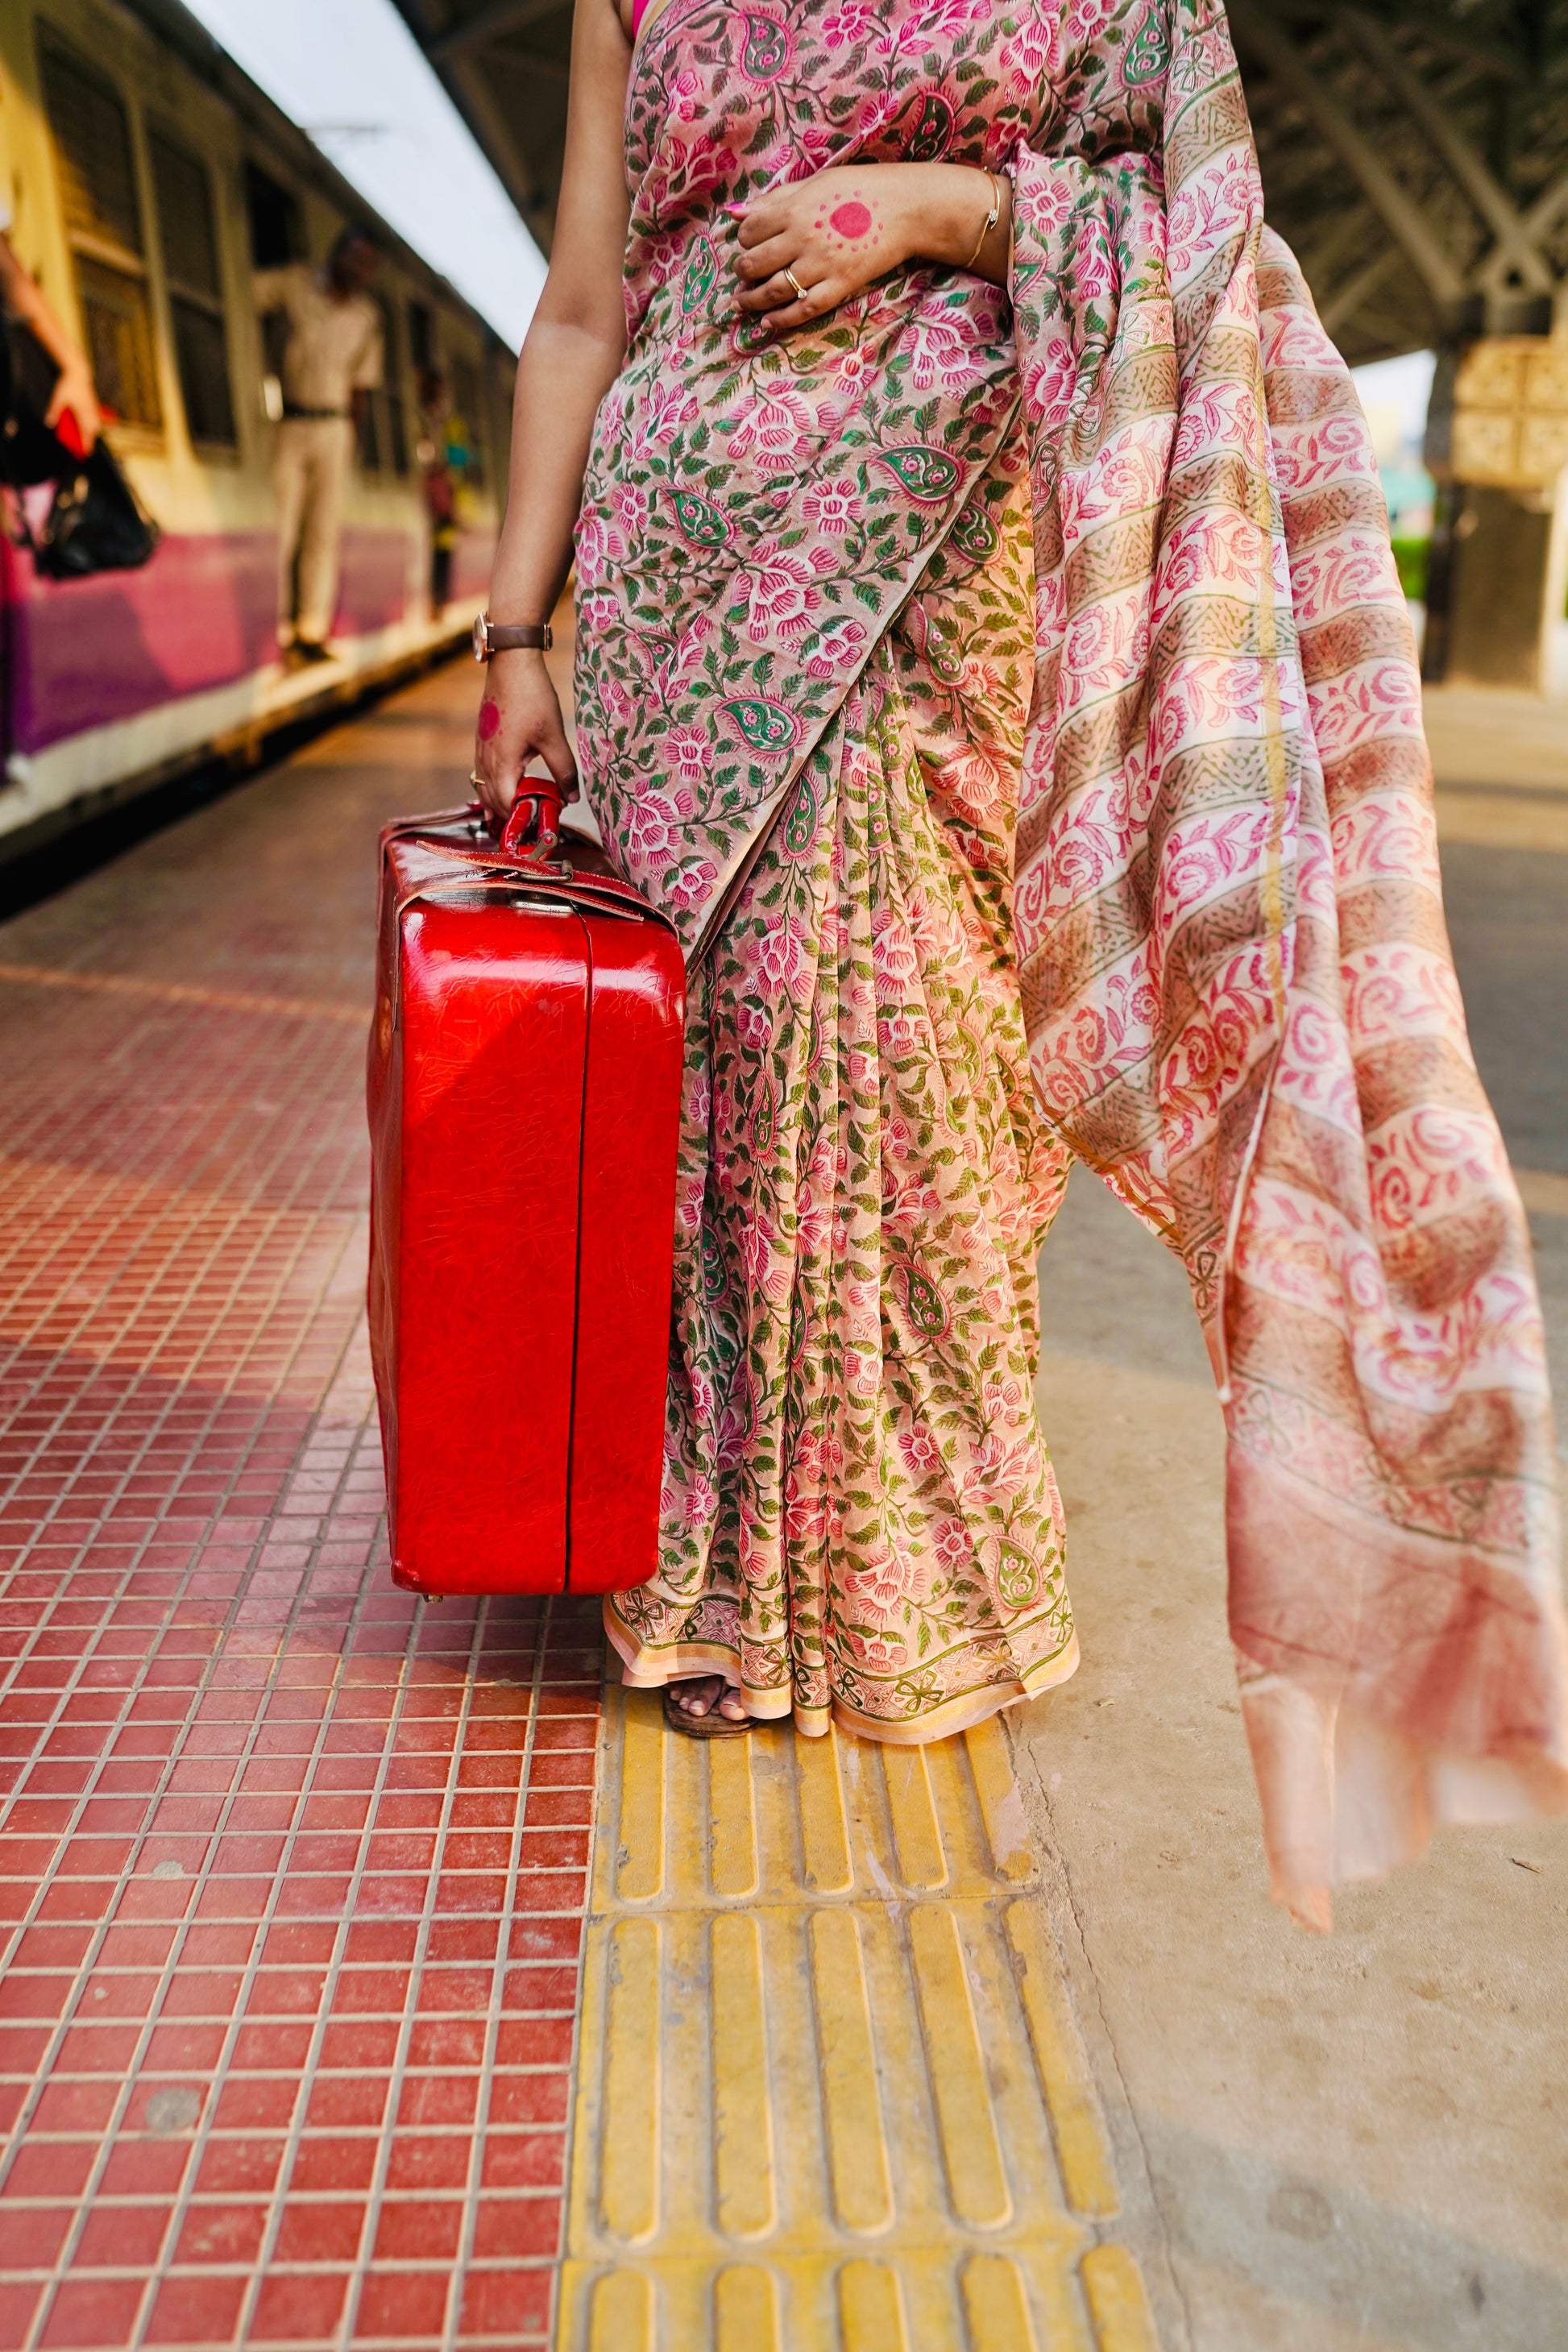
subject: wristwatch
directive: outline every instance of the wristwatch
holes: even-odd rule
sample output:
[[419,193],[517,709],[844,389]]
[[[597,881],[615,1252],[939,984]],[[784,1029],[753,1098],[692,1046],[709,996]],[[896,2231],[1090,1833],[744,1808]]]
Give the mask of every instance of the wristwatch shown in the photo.
[[488,612],[483,612],[476,618],[473,628],[473,649],[475,661],[485,664],[498,652],[515,649],[552,650],[552,633],[550,624],[503,625],[492,624]]

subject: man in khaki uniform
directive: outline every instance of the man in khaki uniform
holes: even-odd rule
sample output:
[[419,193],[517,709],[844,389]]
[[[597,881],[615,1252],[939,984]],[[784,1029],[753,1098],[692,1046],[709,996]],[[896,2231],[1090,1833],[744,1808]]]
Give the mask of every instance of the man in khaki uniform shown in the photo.
[[279,511],[279,641],[296,661],[327,659],[326,641],[336,606],[343,498],[353,460],[357,415],[365,396],[384,381],[384,337],[381,312],[368,292],[379,263],[378,250],[362,230],[344,230],[322,270],[303,263],[257,272],[253,283],[258,313],[284,312],[289,324],[281,368],[283,404],[274,476]]

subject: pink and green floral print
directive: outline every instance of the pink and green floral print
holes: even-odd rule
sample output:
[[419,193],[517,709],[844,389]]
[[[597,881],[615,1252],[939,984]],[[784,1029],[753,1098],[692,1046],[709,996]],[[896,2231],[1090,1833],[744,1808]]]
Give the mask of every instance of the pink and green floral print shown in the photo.
[[1035,1416],[1037,1244],[1065,1181],[1066,1156],[1040,1124],[1029,1076],[1010,919],[1012,845],[1029,675],[1027,500],[1016,442],[976,491],[969,516],[875,652],[810,759],[711,954],[692,976],[661,1567],[654,1582],[606,1602],[606,1622],[634,1683],[717,1670],[742,1685],[752,1712],[903,1741],[938,1737],[1070,1674],[1078,1656],[1064,1576],[1061,1505]]

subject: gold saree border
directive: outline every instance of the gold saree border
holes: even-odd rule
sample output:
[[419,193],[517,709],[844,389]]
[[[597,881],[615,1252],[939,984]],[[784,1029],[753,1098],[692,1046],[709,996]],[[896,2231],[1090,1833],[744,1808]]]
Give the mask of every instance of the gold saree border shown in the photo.
[[616,1612],[614,1592],[603,1598],[603,1621],[606,1638],[621,1662],[624,1687],[638,1690],[659,1690],[677,1680],[718,1675],[742,1695],[754,1722],[775,1722],[793,1717],[797,1731],[806,1738],[824,1737],[832,1724],[854,1737],[889,1746],[920,1746],[966,1731],[1008,1706],[1038,1696],[1071,1678],[1081,1662],[1076,1628],[1062,1649],[1006,1683],[990,1683],[954,1696],[916,1719],[897,1721],[869,1717],[836,1697],[829,1708],[802,1706],[780,1687],[746,1685],[731,1646],[712,1642],[679,1642],[651,1650],[626,1630]]

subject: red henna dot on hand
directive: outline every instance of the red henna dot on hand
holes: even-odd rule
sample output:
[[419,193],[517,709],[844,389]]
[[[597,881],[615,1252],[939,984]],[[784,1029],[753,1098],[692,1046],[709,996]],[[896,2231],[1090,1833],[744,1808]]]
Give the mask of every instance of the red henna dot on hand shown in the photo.
[[501,714],[499,707],[493,700],[486,699],[482,704],[478,721],[478,734],[480,740],[485,741],[491,740],[500,730],[501,723]]
[[854,238],[864,236],[871,225],[873,215],[865,204],[857,200],[842,204],[830,215],[831,226],[843,236]]

